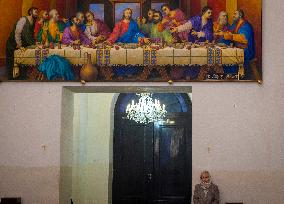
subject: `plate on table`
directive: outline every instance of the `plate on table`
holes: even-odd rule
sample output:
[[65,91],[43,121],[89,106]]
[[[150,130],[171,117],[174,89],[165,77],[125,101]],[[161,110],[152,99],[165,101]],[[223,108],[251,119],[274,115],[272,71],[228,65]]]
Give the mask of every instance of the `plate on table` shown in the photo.
[[175,49],[183,49],[185,46],[185,44],[183,43],[174,43],[173,46]]
[[224,43],[217,43],[216,46],[218,47],[225,48],[229,47]]
[[124,44],[122,47],[125,49],[134,49],[138,48],[138,44],[134,43],[126,43],[128,44]]

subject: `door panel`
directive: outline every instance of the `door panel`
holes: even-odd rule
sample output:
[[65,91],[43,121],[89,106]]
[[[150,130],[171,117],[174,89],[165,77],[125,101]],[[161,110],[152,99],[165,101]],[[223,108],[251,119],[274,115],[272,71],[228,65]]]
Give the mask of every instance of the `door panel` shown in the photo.
[[142,126],[130,121],[126,120],[121,120],[123,121],[118,121],[120,125],[115,132],[114,143],[114,160],[113,191],[113,197],[114,203],[145,203],[146,195],[148,194],[149,186],[148,174],[151,173],[153,166],[151,162],[152,154],[151,152],[152,148],[152,126]]
[[190,181],[188,175],[190,172],[188,168],[189,156],[186,151],[187,145],[186,137],[187,129],[185,121],[183,118],[171,117],[170,119],[168,116],[168,120],[175,122],[172,124],[168,124],[156,125],[154,130],[155,134],[155,167],[154,165],[155,173],[155,191],[156,198],[154,199],[154,203],[176,203],[180,204],[184,203],[189,202],[190,198],[189,193],[190,189]]
[[184,128],[172,127],[173,128],[167,127],[161,127],[160,134],[159,161],[159,165],[158,169],[159,169],[157,181],[159,182],[159,196],[179,196],[184,195],[185,190],[183,186],[184,186],[184,174],[185,164],[184,157],[185,153],[184,133]]
[[172,122],[162,124],[158,123],[145,125],[138,124],[132,121],[122,119],[123,115],[118,116],[115,121],[114,142],[114,165],[113,188],[113,204],[124,203],[138,204],[140,203],[147,204],[177,204],[190,203],[191,195],[191,169],[190,165],[191,161],[191,145],[189,126],[186,114],[174,114],[167,117]]

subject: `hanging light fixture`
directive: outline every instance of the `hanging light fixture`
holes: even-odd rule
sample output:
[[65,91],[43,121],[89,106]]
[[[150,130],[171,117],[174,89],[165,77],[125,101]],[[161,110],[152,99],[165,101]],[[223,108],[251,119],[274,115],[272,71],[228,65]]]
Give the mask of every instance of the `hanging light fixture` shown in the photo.
[[126,110],[127,118],[131,120],[133,120],[138,123],[142,123],[147,124],[149,123],[158,121],[165,117],[166,112],[167,113],[165,104],[161,105],[159,100],[155,99],[152,98],[152,94],[150,93],[142,93],[140,94],[135,94],[139,96],[140,96],[138,103],[134,103],[134,100],[132,100],[131,104],[128,104]]

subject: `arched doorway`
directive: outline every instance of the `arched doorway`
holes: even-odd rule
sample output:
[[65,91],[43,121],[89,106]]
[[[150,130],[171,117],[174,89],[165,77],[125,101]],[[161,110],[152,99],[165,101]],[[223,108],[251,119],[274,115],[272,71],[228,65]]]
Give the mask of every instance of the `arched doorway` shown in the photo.
[[168,112],[164,121],[146,124],[139,124],[126,118],[125,110],[128,103],[133,100],[137,101],[138,96],[134,93],[124,93],[119,95],[117,102],[115,106],[114,123],[113,152],[113,171],[112,198],[113,204],[146,204],[150,203],[161,204],[181,204],[190,203],[191,198],[192,146],[192,116],[191,101],[188,94],[168,93],[153,93],[153,98],[159,99],[161,103],[166,105]]

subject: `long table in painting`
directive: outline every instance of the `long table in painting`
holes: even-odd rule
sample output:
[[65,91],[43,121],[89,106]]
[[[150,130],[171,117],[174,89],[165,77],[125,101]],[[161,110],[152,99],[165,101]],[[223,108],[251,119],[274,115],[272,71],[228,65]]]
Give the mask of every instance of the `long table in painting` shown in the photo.
[[[28,48],[24,50],[16,50],[15,53],[14,63],[15,61],[14,69],[22,65],[34,67],[39,66],[48,56],[55,55],[61,56],[69,60],[72,65],[79,66],[86,64],[87,58],[86,53],[91,54],[91,59],[93,64],[100,68],[106,80],[111,80],[112,74],[111,67],[120,66],[140,66],[144,69],[139,79],[146,80],[149,74],[149,70],[158,67],[163,79],[167,78],[166,74],[163,70],[163,67],[168,66],[174,66],[178,67],[196,65],[202,66],[207,65],[207,66],[237,65],[241,68],[244,62],[244,50],[237,48],[223,48],[215,46],[213,47],[197,47],[178,49],[171,47],[167,47],[160,49],[155,49],[148,47],[140,47],[133,49],[126,49],[117,46],[110,48],[97,49],[85,47],[81,47],[81,49],[74,49],[71,47],[62,46],[61,50],[57,48],[54,49]],[[239,70],[239,75],[241,74]]]

